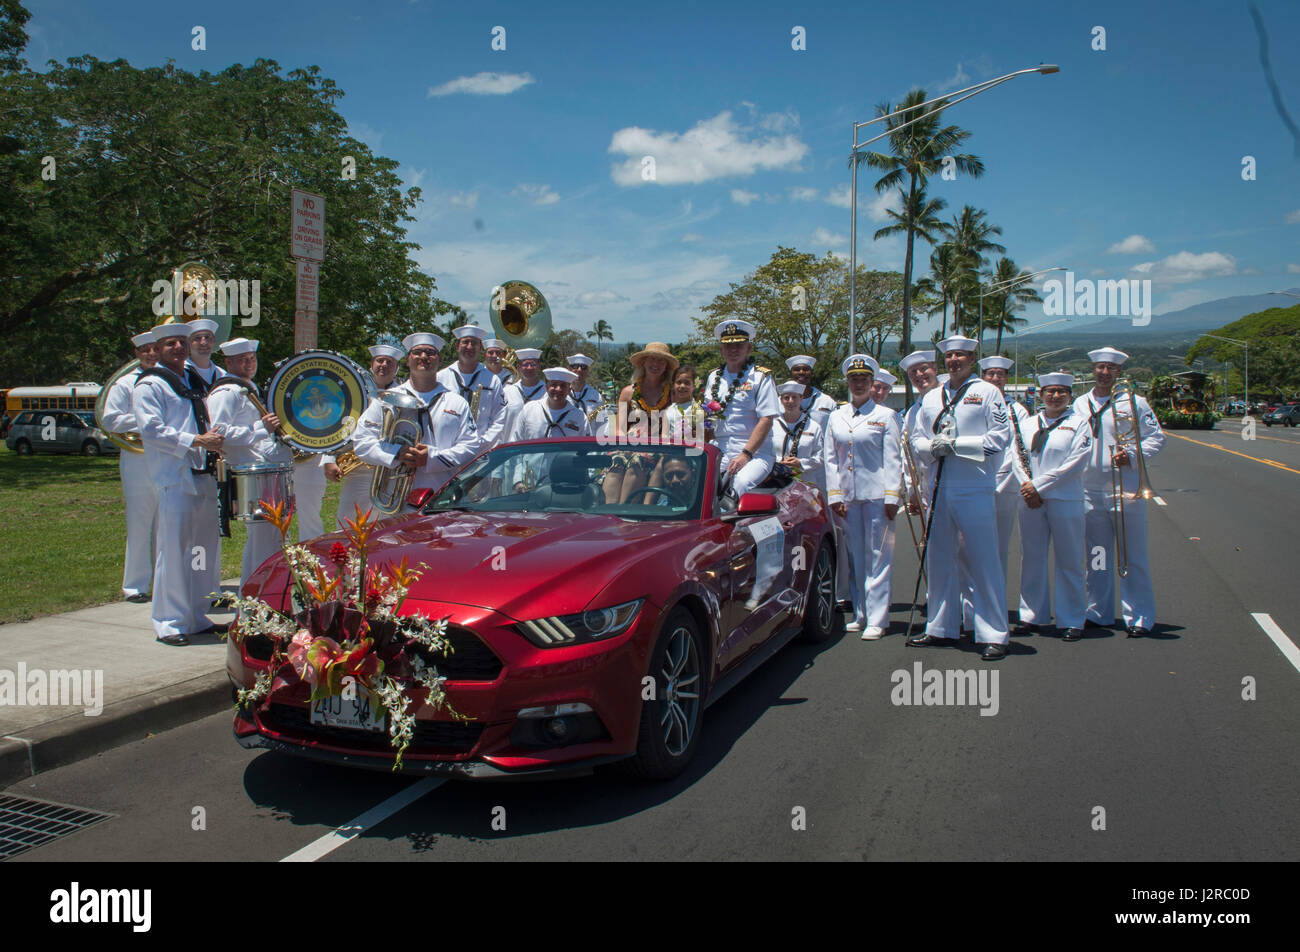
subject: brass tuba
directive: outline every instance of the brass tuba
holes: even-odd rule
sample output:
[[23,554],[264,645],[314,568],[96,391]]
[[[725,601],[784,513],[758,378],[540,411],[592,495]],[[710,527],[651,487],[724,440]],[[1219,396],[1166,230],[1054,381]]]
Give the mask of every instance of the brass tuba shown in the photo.
[[138,433],[110,433],[103,423],[103,415],[110,390],[120,378],[136,370],[140,364],[139,360],[133,358],[114,373],[99,391],[94,408],[94,417],[96,425],[104,432],[109,440],[124,451],[135,453],[143,453],[142,439]]
[[[550,307],[541,291],[527,282],[512,280],[494,288],[489,305],[490,319],[496,335],[511,349],[543,347],[552,330],[552,319]],[[511,363],[512,354],[507,353],[507,364]]]
[[[424,405],[418,398],[408,392],[393,390],[380,394],[383,412],[380,441],[410,447],[420,443],[423,435],[419,414]],[[374,509],[389,515],[398,512],[410,490],[415,470],[406,464],[398,463],[392,469],[376,466],[371,483],[370,498]]]
[[[1122,448],[1135,460],[1139,476],[1139,485],[1134,497],[1149,501],[1155,494],[1150,482],[1142,451],[1142,433],[1134,389],[1131,381],[1126,378],[1118,381],[1112,392],[1110,405],[1116,441],[1115,452]],[[1111,469],[1112,477],[1113,507],[1116,529],[1116,565],[1119,576],[1126,577],[1128,573],[1127,543],[1122,472],[1112,461]],[[1119,417],[1117,406],[1123,397],[1129,400],[1130,417]],[[1134,449],[1129,451],[1128,446],[1131,442]]]

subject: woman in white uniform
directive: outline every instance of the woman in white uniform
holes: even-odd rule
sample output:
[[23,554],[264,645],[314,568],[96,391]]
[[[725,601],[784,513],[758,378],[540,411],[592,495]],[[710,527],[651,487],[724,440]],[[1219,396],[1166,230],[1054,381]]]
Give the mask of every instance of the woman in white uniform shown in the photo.
[[792,467],[801,478],[816,486],[825,497],[825,470],[822,458],[823,431],[816,421],[801,406],[805,385],[792,380],[778,386],[778,397],[784,412],[776,420],[770,434],[770,448],[776,462]]
[[891,586],[893,535],[888,529],[899,508],[902,474],[901,429],[897,413],[870,400],[870,392],[877,364],[870,355],[853,354],[841,366],[848,382],[850,401],[829,414],[823,443],[827,492],[832,509],[846,521],[852,577],[853,620],[845,626],[849,632],[863,631],[862,640],[878,640],[888,627]]

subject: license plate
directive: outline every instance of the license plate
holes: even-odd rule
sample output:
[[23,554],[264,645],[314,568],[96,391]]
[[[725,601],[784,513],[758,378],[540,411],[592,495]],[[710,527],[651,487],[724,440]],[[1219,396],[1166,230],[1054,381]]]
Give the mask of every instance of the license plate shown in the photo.
[[349,693],[350,697],[338,696],[320,699],[312,703],[310,719],[313,725],[317,725],[365,731],[386,732],[386,712],[381,708],[376,709],[371,705],[368,689],[357,685]]

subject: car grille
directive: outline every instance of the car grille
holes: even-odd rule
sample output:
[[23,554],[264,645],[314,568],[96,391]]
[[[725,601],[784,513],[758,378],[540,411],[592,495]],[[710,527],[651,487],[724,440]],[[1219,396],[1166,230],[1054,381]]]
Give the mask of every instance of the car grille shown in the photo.
[[494,681],[500,675],[503,665],[501,661],[482,640],[469,629],[453,625],[448,627],[445,637],[454,650],[449,656],[442,657],[417,646],[414,651],[422,657],[426,664],[435,665],[439,674],[450,680],[465,681]]
[[[288,732],[342,747],[380,751],[391,751],[388,734],[314,724],[310,723],[310,714],[307,708],[272,703],[266,712],[260,715],[261,724],[277,733]],[[429,751],[460,753],[470,751],[476,745],[483,730],[483,724],[474,722],[430,722],[417,720],[411,747],[412,752]]]

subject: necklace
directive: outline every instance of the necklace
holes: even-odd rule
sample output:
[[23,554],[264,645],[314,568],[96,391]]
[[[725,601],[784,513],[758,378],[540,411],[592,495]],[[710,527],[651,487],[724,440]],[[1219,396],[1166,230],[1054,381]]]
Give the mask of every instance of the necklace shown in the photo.
[[660,398],[653,407],[646,401],[638,384],[633,393],[633,402],[638,405],[646,412],[661,411],[667,407],[670,399],[670,395],[669,388],[665,385],[663,388]]
[[[710,419],[720,419],[724,418],[728,406],[736,391],[736,387],[729,385],[727,396],[719,401],[718,393],[721,382],[726,372],[726,366],[725,362],[718,367],[713,376],[712,385],[706,393],[706,406],[711,410],[716,404],[717,410],[710,413]],[[754,364],[754,360],[751,356],[746,362],[739,372],[736,378],[737,383],[745,377]]]

